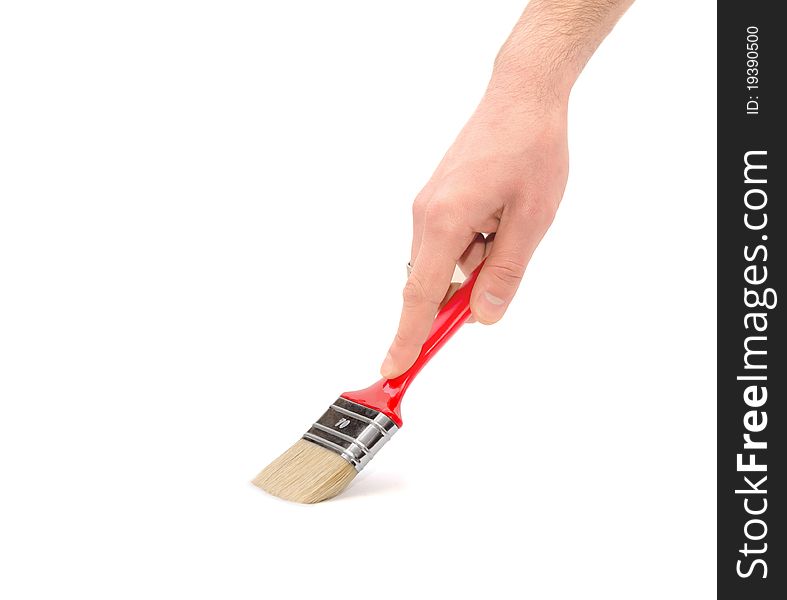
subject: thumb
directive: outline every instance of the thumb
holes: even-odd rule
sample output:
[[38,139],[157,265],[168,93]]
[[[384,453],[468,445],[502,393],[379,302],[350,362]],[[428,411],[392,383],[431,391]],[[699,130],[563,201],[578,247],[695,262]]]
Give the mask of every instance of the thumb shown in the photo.
[[496,323],[503,317],[519,286],[530,258],[543,234],[526,223],[510,218],[501,222],[497,231],[491,251],[479,275],[471,297],[471,313],[480,322],[486,324]]

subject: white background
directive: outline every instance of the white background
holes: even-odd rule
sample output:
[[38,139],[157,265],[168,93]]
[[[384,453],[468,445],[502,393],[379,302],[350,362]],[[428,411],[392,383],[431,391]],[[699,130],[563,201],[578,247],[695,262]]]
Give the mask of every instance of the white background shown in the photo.
[[636,3],[596,54],[575,87],[570,110],[571,175],[559,215],[531,264],[517,299],[501,325],[466,327],[422,373],[404,403],[405,427],[340,499],[317,506],[293,505],[268,497],[248,483],[255,473],[294,441],[339,393],[373,383],[397,322],[410,234],[410,203],[476,104],[485,86],[495,54],[522,9],[522,0],[498,2],[5,2],[0,10],[0,592],[2,598],[296,598],[715,598],[715,3],[668,0]]

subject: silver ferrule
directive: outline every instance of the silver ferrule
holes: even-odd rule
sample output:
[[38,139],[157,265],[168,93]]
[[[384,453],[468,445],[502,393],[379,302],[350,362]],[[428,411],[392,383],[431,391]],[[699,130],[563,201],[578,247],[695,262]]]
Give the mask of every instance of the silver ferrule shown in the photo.
[[392,420],[380,412],[340,397],[331,406],[303,436],[305,439],[337,453],[354,466],[357,471],[361,471],[398,429]]

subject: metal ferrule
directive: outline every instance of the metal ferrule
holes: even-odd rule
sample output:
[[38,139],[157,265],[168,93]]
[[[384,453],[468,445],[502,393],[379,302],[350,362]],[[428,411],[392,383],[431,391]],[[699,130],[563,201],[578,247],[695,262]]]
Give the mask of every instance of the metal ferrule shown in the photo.
[[382,413],[340,397],[331,406],[308,431],[303,438],[339,454],[359,471],[365,466],[398,429],[394,422]]

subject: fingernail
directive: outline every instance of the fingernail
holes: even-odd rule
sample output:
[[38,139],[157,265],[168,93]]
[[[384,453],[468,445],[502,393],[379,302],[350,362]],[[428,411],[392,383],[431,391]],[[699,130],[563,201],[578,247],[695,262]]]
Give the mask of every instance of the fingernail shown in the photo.
[[477,309],[477,317],[480,321],[489,323],[499,320],[502,316],[505,310],[505,300],[494,295],[487,291],[484,291],[479,298],[481,300]]
[[383,377],[389,377],[392,372],[393,364],[393,359],[389,351],[389,353],[386,356],[381,366],[380,371]]
[[501,306],[506,302],[503,299],[493,295],[486,290],[483,294],[484,298],[489,301],[492,305],[497,306]]

